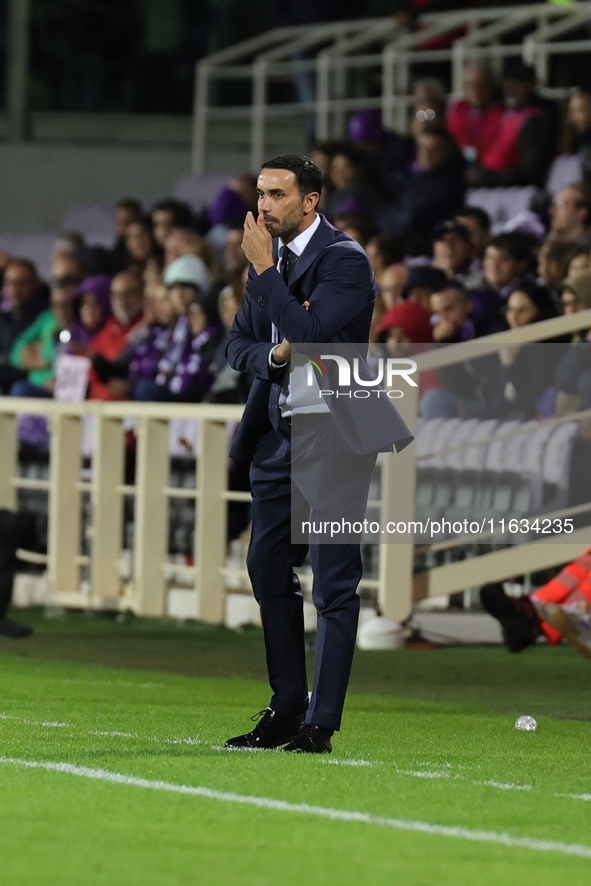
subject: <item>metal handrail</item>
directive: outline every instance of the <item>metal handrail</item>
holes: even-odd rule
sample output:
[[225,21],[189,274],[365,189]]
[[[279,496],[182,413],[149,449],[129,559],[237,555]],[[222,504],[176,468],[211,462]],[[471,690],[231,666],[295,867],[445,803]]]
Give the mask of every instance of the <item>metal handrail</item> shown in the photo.
[[[296,120],[311,112],[317,120],[317,138],[342,137],[346,120],[345,113],[361,107],[381,107],[385,124],[406,132],[411,66],[416,61],[442,60],[452,64],[453,95],[460,95],[463,64],[470,59],[485,58],[498,61],[509,56],[519,56],[534,62],[541,81],[541,93],[551,97],[564,97],[569,90],[550,90],[546,83],[549,56],[574,46],[579,50],[591,49],[591,39],[556,43],[556,38],[591,19],[591,0],[568,6],[544,4],[508,6],[425,14],[418,18],[418,29],[411,32],[398,30],[393,17],[280,28],[216,53],[197,63],[196,74],[192,167],[194,173],[204,172],[207,161],[207,133],[210,122],[216,119],[231,119],[245,116],[244,107],[215,108],[209,100],[210,84],[216,80],[237,77],[252,81],[254,98],[245,113],[252,117],[250,164],[253,172],[257,170],[265,154],[267,122],[278,117],[284,119],[291,114]],[[292,77],[294,72],[314,71],[318,77],[316,101],[304,105],[297,101],[276,106],[269,102],[267,87],[270,79]],[[331,93],[332,85],[340,76],[338,92],[343,93],[345,72],[354,68],[366,69],[378,65],[382,72],[382,88],[380,97],[361,99]],[[457,39],[451,48],[426,50],[420,47],[433,38],[452,33],[467,25],[469,33]],[[524,24],[535,29],[522,43],[502,44],[500,40]],[[380,52],[360,54],[364,48],[376,42],[382,45]],[[312,52],[317,48],[316,59],[294,59],[298,52]]]

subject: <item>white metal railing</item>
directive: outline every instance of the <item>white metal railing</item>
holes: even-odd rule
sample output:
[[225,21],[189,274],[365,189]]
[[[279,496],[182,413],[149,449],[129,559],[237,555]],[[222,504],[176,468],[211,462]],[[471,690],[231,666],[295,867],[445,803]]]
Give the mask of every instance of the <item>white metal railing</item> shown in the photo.
[[[419,29],[410,33],[397,27],[393,18],[369,19],[276,29],[205,58],[197,64],[194,114],[192,168],[195,174],[205,171],[209,130],[214,121],[250,121],[250,165],[253,172],[257,172],[265,156],[269,127],[291,118],[301,122],[305,115],[315,115],[317,139],[340,138],[345,134],[346,114],[361,109],[380,106],[385,124],[403,132],[407,130],[413,64],[437,61],[451,63],[453,95],[461,94],[463,65],[469,60],[486,59],[498,68],[506,57],[520,57],[534,65],[545,95],[550,98],[563,96],[569,92],[548,87],[549,59],[553,54],[591,49],[591,39],[572,41],[560,39],[591,21],[591,2],[586,1],[570,5],[541,4],[496,7],[427,14],[419,17]],[[268,98],[270,82],[292,80],[295,74],[315,74],[316,92],[314,101],[271,103]],[[232,79],[246,81],[252,86],[252,103],[233,107],[218,107],[212,95],[216,82]],[[380,71],[381,95],[350,95],[347,80],[350,71],[369,72],[372,68]],[[438,37],[455,36],[464,28],[468,33],[454,40],[452,48],[423,49],[424,43]],[[506,42],[514,32],[524,28],[532,30],[523,41]]]
[[[130,609],[142,615],[163,615],[166,611],[168,560],[168,500],[180,496],[195,501],[195,539],[192,565],[183,567],[184,577],[197,592],[197,617],[212,624],[224,622],[227,592],[235,585],[236,571],[241,572],[242,587],[249,588],[244,571],[228,565],[226,557],[226,511],[228,501],[249,501],[249,494],[227,490],[228,425],[241,419],[242,406],[180,405],[84,402],[78,403],[0,397],[0,507],[15,508],[18,489],[37,489],[48,494],[49,528],[47,562],[48,602],[56,605],[93,609]],[[382,612],[396,619],[406,616],[417,599],[457,592],[470,587],[561,564],[576,557],[590,542],[590,528],[582,528],[549,543],[528,542],[433,568],[414,576],[414,544],[387,544],[378,546],[378,578],[363,578],[362,587],[375,593]],[[591,327],[591,310],[421,354],[416,357],[420,372],[496,352],[504,345],[540,341]],[[393,506],[411,522],[415,512],[416,460],[412,445],[400,454],[382,458],[379,497],[371,506],[379,507],[382,526],[393,518]],[[46,416],[51,422],[49,479],[19,478],[17,418],[24,413]],[[170,484],[169,423],[176,420],[197,420],[199,428],[195,488],[179,489]],[[122,581],[123,496],[134,496],[134,537],[131,568],[132,584],[126,587]],[[125,420],[132,416],[136,422],[137,445],[135,483],[124,484]],[[91,495],[90,555],[80,556],[81,494]],[[82,472],[81,440],[84,417],[93,416],[91,470]],[[397,403],[411,429],[417,427],[418,389],[412,389]],[[466,543],[459,538],[430,546],[432,550],[450,549]],[[83,589],[79,567],[86,566],[90,578],[87,592]],[[553,425],[585,417],[581,414],[546,420]],[[569,514],[591,509],[591,503],[567,510]],[[304,588],[310,589],[311,573],[303,574]]]

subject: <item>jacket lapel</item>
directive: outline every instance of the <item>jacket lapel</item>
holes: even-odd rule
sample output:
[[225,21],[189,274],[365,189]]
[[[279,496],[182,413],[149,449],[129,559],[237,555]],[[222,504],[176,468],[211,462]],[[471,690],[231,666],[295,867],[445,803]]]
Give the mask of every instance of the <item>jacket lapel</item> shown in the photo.
[[335,229],[326,220],[322,215],[321,218],[321,223],[296,263],[290,282],[290,289],[292,289],[297,280],[301,277],[314,261],[320,252],[327,246],[335,240]]

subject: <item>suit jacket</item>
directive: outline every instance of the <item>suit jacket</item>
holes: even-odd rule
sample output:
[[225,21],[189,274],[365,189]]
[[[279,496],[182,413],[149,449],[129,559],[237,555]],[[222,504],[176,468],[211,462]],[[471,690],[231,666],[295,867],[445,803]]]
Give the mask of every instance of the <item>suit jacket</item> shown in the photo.
[[[229,455],[238,460],[252,458],[258,442],[271,428],[268,411],[271,383],[281,381],[285,368],[275,369],[269,365],[272,323],[277,327],[282,337],[295,344],[328,343],[338,345],[362,344],[366,351],[375,298],[375,285],[369,259],[360,245],[348,235],[336,229],[321,215],[321,223],[297,262],[288,287],[274,266],[258,277],[251,267],[244,299],[228,337],[226,353],[230,366],[239,371],[251,370],[255,377],[242,420]],[[412,441],[413,436],[390,400],[384,397],[371,397],[366,400],[335,396],[326,398],[338,431],[347,445],[358,454],[392,450],[393,445],[399,451]],[[278,240],[273,242],[273,255],[276,263]],[[311,304],[308,311],[302,306],[305,300]],[[353,383],[352,388],[360,389],[360,385]],[[359,374],[368,377],[363,369]]]

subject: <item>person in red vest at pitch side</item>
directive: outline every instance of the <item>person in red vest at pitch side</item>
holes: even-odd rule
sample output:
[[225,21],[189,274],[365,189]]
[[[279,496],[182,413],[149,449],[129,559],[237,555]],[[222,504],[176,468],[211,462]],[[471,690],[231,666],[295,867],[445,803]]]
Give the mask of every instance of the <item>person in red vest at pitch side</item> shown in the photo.
[[488,65],[477,63],[467,65],[464,71],[464,98],[449,104],[446,116],[446,126],[460,148],[469,164],[481,165],[485,154],[492,143],[498,138],[500,126],[506,109],[498,95],[494,74]]
[[549,644],[556,645],[565,640],[586,658],[591,660],[591,546],[578,559],[565,566],[557,576],[533,593],[517,598],[508,597],[501,584],[486,584],[481,590],[481,598],[484,608],[502,625],[504,644],[513,652],[521,651],[534,643],[538,637],[544,636]]
[[536,185],[543,186],[555,151],[555,121],[549,106],[536,92],[536,80],[534,70],[520,62],[513,62],[507,69],[502,83],[507,107],[501,119],[497,136],[482,154],[479,166],[467,172],[467,182],[473,187],[502,187]]

